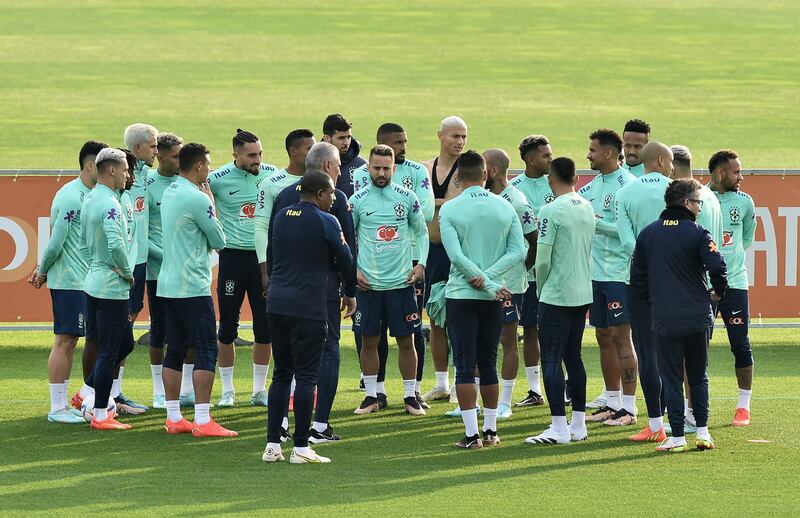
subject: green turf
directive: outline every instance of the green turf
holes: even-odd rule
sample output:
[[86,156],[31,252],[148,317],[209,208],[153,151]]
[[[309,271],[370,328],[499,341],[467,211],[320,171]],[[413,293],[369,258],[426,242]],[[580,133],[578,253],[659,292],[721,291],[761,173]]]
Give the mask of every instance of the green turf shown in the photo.
[[[452,445],[464,431],[460,422],[442,415],[450,404],[435,404],[427,417],[411,418],[398,410],[402,388],[394,367],[389,368],[390,409],[362,418],[351,413],[364,394],[357,389],[358,373],[350,332],[346,332],[340,388],[331,422],[345,438],[340,444],[319,446],[317,451],[334,459],[329,466],[264,465],[259,458],[265,443],[265,411],[246,405],[250,387],[249,348],[238,349],[236,381],[240,396],[237,408],[214,410],[215,419],[241,432],[238,439],[200,440],[185,436],[166,436],[162,429],[164,411],[152,411],[141,417],[122,419],[135,427],[129,432],[93,432],[82,426],[53,425],[45,421],[48,393],[44,374],[51,334],[44,332],[0,332],[0,452],[0,513],[83,513],[106,501],[115,514],[195,515],[207,513],[353,515],[447,515],[452,516],[505,515],[668,515],[795,514],[800,507],[798,495],[800,451],[797,435],[800,422],[797,411],[800,354],[794,330],[753,330],[757,367],[752,426],[734,430],[728,425],[735,406],[736,390],[731,357],[719,332],[710,355],[711,431],[718,445],[715,451],[657,455],[652,445],[635,445],[625,439],[633,430],[590,425],[588,442],[558,447],[534,447],[522,444],[525,436],[541,431],[549,421],[545,408],[520,410],[499,425],[502,445],[464,453]],[[125,370],[124,391],[141,402],[148,402],[151,392],[146,350],[137,347]],[[585,354],[591,398],[600,390],[598,350],[587,335]],[[524,375],[520,375],[514,399],[524,394]],[[71,391],[78,388],[79,364],[76,360]],[[640,417],[645,418],[644,403],[639,401]],[[395,365],[395,348],[389,363]],[[754,438],[770,442],[751,443]]]
[[158,4],[137,0],[122,3],[106,1],[5,0],[0,25],[0,108],[3,115],[0,168],[75,168],[81,142],[94,137],[119,146],[124,126],[141,120],[211,146],[217,166],[229,160],[231,135],[236,127],[250,128],[262,136],[266,160],[284,166],[283,137],[294,127],[308,127],[319,133],[324,115],[340,110],[355,122],[355,134],[369,146],[378,124],[390,120],[402,122],[410,135],[410,158],[427,159],[437,151],[436,131],[443,116],[456,113],[470,124],[470,146],[480,149],[499,146],[511,151],[514,167],[522,165],[513,151],[523,136],[533,132],[550,135],[555,153],[570,155],[584,168],[588,133],[601,125],[621,129],[627,118],[642,117],[652,123],[654,139],[690,145],[700,167],[715,148],[732,147],[742,154],[744,167],[800,167],[800,151],[795,141],[800,129],[797,95],[800,3],[789,0],[680,0],[652,3],[631,1],[577,2],[460,1],[379,3],[365,0],[302,3],[187,0]]

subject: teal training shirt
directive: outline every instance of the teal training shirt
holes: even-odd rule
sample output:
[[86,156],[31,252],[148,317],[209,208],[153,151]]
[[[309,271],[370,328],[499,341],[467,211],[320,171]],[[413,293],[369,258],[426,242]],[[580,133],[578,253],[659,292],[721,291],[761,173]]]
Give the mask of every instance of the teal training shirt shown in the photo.
[[418,198],[413,192],[392,182],[382,189],[371,183],[356,193],[349,199],[358,246],[357,265],[370,284],[372,290],[383,291],[403,288],[408,286],[407,279],[412,269],[412,244],[415,239],[419,246],[419,264],[426,265],[429,247],[428,231]]
[[[496,291],[505,285],[506,274],[525,259],[525,248],[522,227],[514,209],[506,200],[485,190],[479,186],[471,186],[456,197],[443,204],[439,212],[439,222],[443,245],[451,261],[451,266],[445,294],[447,299],[494,300]],[[476,277],[484,278],[484,288],[479,290],[469,285],[469,280]]]
[[557,197],[555,201],[543,208],[539,214],[539,230],[535,268],[537,272],[537,291],[540,302],[558,306],[574,307],[589,304],[593,301],[593,292],[590,272],[591,248],[595,232],[595,219],[593,207],[577,193],[572,192]]
[[[719,248],[727,267],[729,288],[733,289],[748,290],[749,284],[746,263],[746,250],[753,244],[756,227],[755,208],[752,198],[746,193],[739,191],[732,191],[721,193],[714,191],[721,207],[723,227],[723,237],[722,244]],[[705,203],[702,209],[705,210]]]
[[81,214],[86,196],[90,193],[91,189],[85,186],[82,180],[78,177],[64,185],[56,194],[51,205],[50,219],[51,235],[42,257],[37,271],[41,274],[47,276],[47,284],[50,289],[77,290],[82,290],[88,269],[88,258],[85,250],[81,245]]
[[176,179],[177,175],[169,177],[163,176],[156,170],[151,170],[148,175],[148,183],[147,190],[149,213],[149,222],[148,241],[149,247],[147,265],[147,280],[157,280],[161,265],[163,253],[163,244],[161,214],[161,202],[164,192]]
[[595,212],[596,219],[595,228],[596,232],[592,242],[592,280],[598,281],[624,282],[628,281],[630,256],[622,247],[616,225],[615,202],[616,193],[624,186],[634,181],[635,177],[622,167],[608,174],[598,174],[593,180],[578,191],[580,195],[590,202]]
[[720,246],[724,243],[722,216],[720,203],[715,193],[706,186],[702,186],[700,193],[700,199],[703,200],[703,206],[700,213],[696,219],[696,223],[709,231],[715,243]]
[[[510,203],[516,214],[521,225],[523,236],[537,231],[537,224],[533,210],[528,203],[524,194],[509,183],[499,196]],[[524,294],[528,287],[528,275],[526,271],[524,260],[520,263],[515,264],[512,268],[506,275],[506,286],[513,294]],[[524,239],[524,247],[527,253],[528,247],[528,242]]]
[[211,296],[211,251],[225,248],[225,236],[221,222],[216,217],[214,208],[209,198],[192,182],[182,176],[178,176],[163,194],[161,208],[163,239],[163,258],[158,279],[157,293],[158,297],[177,298]]
[[147,178],[150,170],[144,161],[139,160],[133,172],[134,176],[134,183],[129,192],[132,200],[134,211],[136,250],[136,258],[135,265],[146,263],[148,258],[148,227],[149,211],[147,205],[147,197],[146,193],[147,185]]
[[134,201],[129,191],[121,191],[119,201],[121,206],[127,229],[126,244],[126,248],[130,264],[136,266],[142,263],[135,262],[138,260],[138,245],[136,228],[137,224],[135,217]]
[[[510,183],[516,188],[524,194],[530,207],[533,209],[535,218],[538,218],[539,210],[545,205],[553,201],[555,197],[548,183],[548,175],[546,174],[539,178],[530,178],[523,173],[515,177]],[[532,267],[528,272],[528,282],[536,282],[535,269]]]
[[264,263],[267,259],[267,251],[270,219],[272,216],[272,209],[275,200],[282,190],[298,181],[302,175],[294,175],[290,173],[284,168],[268,177],[266,180],[261,182],[257,197],[255,209],[255,249],[259,263]]
[[99,183],[85,198],[82,216],[81,236],[82,242],[90,255],[90,262],[83,288],[87,294],[99,299],[125,300],[129,298],[130,283],[127,281],[132,278],[133,265],[128,257],[128,231],[125,217],[119,201],[120,194]]
[[633,254],[637,238],[642,229],[659,218],[660,214],[666,207],[664,197],[667,187],[673,181],[659,172],[648,172],[622,188],[616,194],[616,223],[621,245],[629,261],[626,283],[629,277],[630,259]]
[[[405,160],[400,164],[396,164],[396,169],[392,176],[392,182],[414,192],[419,200],[422,213],[427,224],[433,219],[435,208],[435,200],[426,168],[422,164],[409,160]],[[357,192],[372,183],[367,163],[353,171],[353,180],[354,192]],[[419,260],[419,248],[415,239],[412,243],[412,260]]]
[[277,173],[276,167],[269,164],[262,164],[257,176],[236,166],[234,161],[224,165],[209,175],[209,184],[215,199],[215,206],[226,237],[226,248],[251,251],[256,250],[255,241],[255,231],[256,203],[260,189],[265,179]]
[[634,177],[639,178],[646,174],[644,163],[640,163],[639,165],[634,166],[630,166],[625,162],[622,167],[634,176]]

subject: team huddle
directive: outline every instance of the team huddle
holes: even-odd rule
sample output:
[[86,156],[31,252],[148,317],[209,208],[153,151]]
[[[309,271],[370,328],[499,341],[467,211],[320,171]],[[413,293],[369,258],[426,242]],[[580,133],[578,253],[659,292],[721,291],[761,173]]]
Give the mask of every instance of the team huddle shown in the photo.
[[[587,422],[619,427],[637,425],[636,391],[640,384],[649,420],[630,441],[656,443],[659,451],[686,451],[685,433],[696,433],[696,449],[714,449],[708,426],[707,348],[716,315],[721,312],[734,356],[739,395],[732,425],[748,426],[753,375],[745,252],[753,242],[756,224],[753,200],[740,190],[741,163],[735,151],[719,150],[709,160],[710,183],[705,187],[692,178],[692,155],[685,145],[668,146],[650,139],[650,125],[635,118],[621,132],[602,128],[590,134],[587,159],[596,176],[579,190],[575,163],[569,157],[554,158],[550,141],[543,135],[529,135],[518,145],[525,173],[509,178],[510,157],[503,149],[466,150],[467,124],[453,115],[441,122],[439,155],[423,163],[406,159],[407,133],[396,122],[381,125],[366,160],[349,121],[335,113],[324,120],[322,142],[308,129],[293,130],[284,139],[289,164],[282,169],[263,163],[260,137],[239,128],[232,139],[233,161],[212,171],[209,149],[143,123],[125,129],[123,149],[90,140],[79,151],[80,175],[57,192],[51,208],[51,239],[29,281],[34,287],[49,286],[53,308],[55,341],[48,363],[52,423],[89,423],[93,430],[129,429],[116,417],[150,410],[122,393],[125,360],[134,347],[133,325],[148,298],[153,407],[166,409],[165,432],[214,438],[238,435],[212,419],[210,398],[218,367],[222,388],[221,407],[235,406],[235,345],[245,294],[253,315],[252,406],[267,407],[267,444],[262,458],[266,463],[284,460],[281,444],[293,439],[290,463],[331,462],[309,446],[341,440],[329,422],[339,381],[341,318],[351,318],[365,396],[355,414],[376,413],[390,405],[385,384],[390,335],[396,340],[405,412],[424,417],[432,402],[449,400],[459,405],[445,414],[462,418],[465,434],[455,445],[468,450],[500,443],[497,421],[511,417],[514,408],[548,405],[553,423],[526,444],[561,444],[588,439]],[[588,403],[581,348],[587,312],[599,346],[604,392]],[[83,385],[69,400],[68,385],[77,338],[84,337]],[[519,368],[520,325],[527,395],[515,405],[512,396]],[[422,394],[426,338],[434,366],[435,385]],[[216,313],[212,297],[212,252],[219,251]],[[184,407],[194,407],[194,422],[182,416]],[[423,310],[431,320],[429,333],[422,325]],[[289,434],[289,412],[294,412],[294,432]],[[498,377],[498,348],[504,350]],[[272,359],[272,383],[266,385]]]

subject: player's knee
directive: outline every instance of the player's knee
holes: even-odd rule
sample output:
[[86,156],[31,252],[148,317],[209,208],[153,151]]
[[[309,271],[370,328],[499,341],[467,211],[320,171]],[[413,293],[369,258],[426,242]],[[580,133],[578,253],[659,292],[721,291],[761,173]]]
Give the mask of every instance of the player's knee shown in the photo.
[[213,372],[215,371],[217,356],[217,350],[216,346],[212,347],[209,345],[197,348],[195,364],[195,369],[204,370]]
[[456,384],[475,384],[475,376],[473,371],[467,370],[466,369],[466,373],[456,372],[455,381]]
[[478,369],[480,373],[480,386],[491,385],[495,385],[499,383],[495,364],[490,360],[485,360],[478,363]]
[[60,334],[55,336],[54,348],[63,353],[68,353],[76,347],[78,341],[78,337],[73,335],[68,335]]
[[238,336],[237,328],[237,324],[230,322],[226,322],[220,321],[218,336],[219,342],[223,344],[232,344]]
[[163,367],[181,372],[184,361],[185,351],[180,348],[170,346],[166,351],[163,361]]
[[748,339],[747,341],[731,345],[731,350],[735,358],[735,367],[736,369],[751,367],[754,363],[751,347]]

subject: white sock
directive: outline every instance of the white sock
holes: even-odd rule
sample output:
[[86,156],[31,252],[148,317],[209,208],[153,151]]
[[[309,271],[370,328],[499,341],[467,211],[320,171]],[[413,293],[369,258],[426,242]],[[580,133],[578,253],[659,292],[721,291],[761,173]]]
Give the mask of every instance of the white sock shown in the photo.
[[298,447],[296,446],[292,449],[295,451],[299,454],[308,457],[315,455],[313,451],[309,446],[305,447]]
[[448,371],[439,372],[441,371],[435,371],[436,388],[438,388],[448,392],[450,391],[450,387],[448,375]]
[[65,408],[65,405],[61,401],[66,399],[63,393],[64,389],[64,383],[49,383],[50,393],[50,413],[54,413],[59,411]]
[[[112,387],[110,393],[110,397],[112,398],[116,398],[121,392],[121,378],[117,377],[119,378],[114,379],[112,383]],[[122,370],[120,370],[121,374]]]
[[294,376],[293,375],[290,387],[290,396],[293,396],[295,392],[296,384],[296,380]]
[[499,403],[506,406],[510,407],[512,402],[513,391],[515,384],[515,379],[502,379],[501,382],[502,387],[500,399]]
[[377,375],[364,375],[364,382],[366,394],[367,397],[371,397],[376,398],[377,396]]
[[497,408],[491,409],[485,406],[483,410],[484,419],[482,431],[490,430],[497,431]]
[[404,394],[404,398],[409,397],[415,397],[415,386],[416,382],[415,378],[410,380],[403,380]]
[[615,411],[622,408],[621,391],[607,391],[608,397],[606,405],[610,408]]
[[282,420],[282,425],[281,423],[282,428],[288,431],[289,424],[288,417],[284,417]]
[[255,396],[259,392],[266,390],[266,381],[268,373],[268,369],[269,365],[262,365],[253,363],[253,382],[252,395]]
[[119,395],[122,391],[122,387],[123,375],[125,367],[120,365],[118,377],[117,378],[119,381],[118,385],[119,391],[116,395]]
[[320,433],[323,433],[328,427],[328,423],[323,423],[315,421],[313,421],[312,426],[312,428],[316,431]]
[[[182,373],[180,393],[181,396],[188,396],[194,392],[193,382],[193,378],[192,376],[194,368],[194,364],[188,364],[184,363],[182,367]],[[223,368],[220,368],[221,373]],[[231,375],[232,378],[232,372]]]
[[106,408],[95,408],[94,411],[94,419],[98,421],[105,421],[108,417],[108,413]]
[[467,437],[472,437],[478,434],[478,428],[477,407],[469,410],[462,410],[461,416],[465,427],[465,433]]
[[180,403],[177,399],[173,401],[166,401],[167,419],[173,422],[179,422],[183,418],[182,414],[180,410]]
[[750,402],[752,391],[753,390],[739,389],[738,396],[738,401],[737,408],[744,408],[750,411]]
[[689,413],[691,410],[688,399],[684,399],[684,416],[689,415]]
[[65,405],[65,409],[69,407],[69,386],[68,388],[69,383],[69,379],[68,378],[63,382],[64,388],[64,395],[65,399],[64,401]]
[[153,385],[153,394],[154,398],[157,396],[165,396],[165,391],[163,383],[163,365],[159,364],[151,364],[151,374]]
[[622,394],[622,407],[629,412],[634,415],[636,415],[636,395],[626,395]]
[[475,375],[474,380],[475,385],[479,387],[480,385],[480,377]]
[[542,392],[540,386],[540,368],[537,364],[537,366],[525,367],[526,375],[528,383],[529,389],[538,394],[541,395]]
[[[385,386],[385,382],[377,382],[376,380],[376,393],[387,394]],[[377,377],[376,375],[376,379],[377,381]]]
[[210,410],[210,403],[206,403],[202,404],[195,404],[195,423],[199,425],[204,425],[211,421]]
[[80,397],[84,399],[89,395],[93,393],[94,393],[94,388],[90,387],[84,383],[79,392]]
[[568,433],[567,420],[566,416],[552,416],[552,429],[559,434],[563,435]]
[[711,439],[709,431],[707,426],[703,427],[699,427],[697,428],[696,437],[698,439],[702,439],[709,440]]
[[574,432],[582,432],[586,429],[585,420],[585,412],[573,411],[572,414],[572,418],[570,424],[570,429]]
[[415,384],[415,392],[420,392],[421,388],[421,381],[416,381]]
[[662,429],[663,427],[663,418],[659,417],[660,418],[649,418],[649,425],[651,432],[655,433]]
[[219,368],[222,385],[222,389],[223,393],[228,392],[234,391],[233,379],[234,369],[234,365],[229,367],[221,367]]

